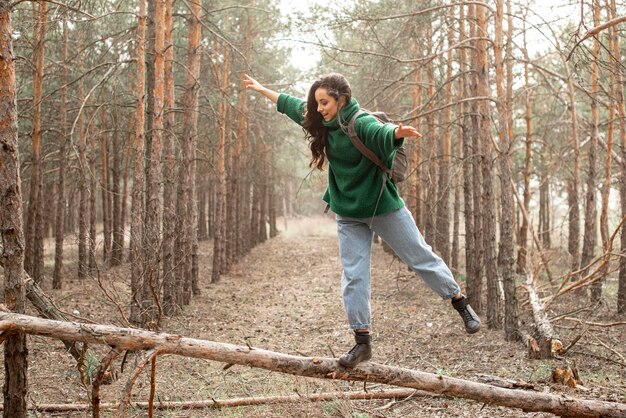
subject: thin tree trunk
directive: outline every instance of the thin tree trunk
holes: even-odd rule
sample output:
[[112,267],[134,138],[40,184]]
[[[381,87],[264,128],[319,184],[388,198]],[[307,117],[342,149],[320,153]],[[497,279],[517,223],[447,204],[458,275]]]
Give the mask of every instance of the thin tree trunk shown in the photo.
[[[622,219],[626,214],[626,113],[623,89],[618,88],[616,97],[619,120],[619,134],[621,150],[621,178],[619,182],[621,206],[621,213]],[[620,257],[618,278],[617,309],[617,313],[626,313],[626,224],[621,228],[621,249],[622,257]],[[616,63],[621,63],[621,44],[620,37],[617,36],[613,45],[613,54]],[[621,70],[616,74],[616,85],[623,86],[624,80],[624,76]],[[611,0],[611,18],[617,15],[615,0]]]
[[134,324],[141,324],[140,291],[143,283],[142,254],[141,240],[143,233],[143,223],[142,216],[144,203],[143,198],[144,169],[143,160],[144,140],[146,67],[145,62],[146,10],[146,0],[139,0],[138,5],[136,38],[137,72],[136,90],[135,95],[137,103],[135,113],[135,134],[133,139],[134,161],[131,216],[130,247],[131,281],[130,321]]
[[[424,185],[425,187],[424,222],[424,236],[433,248],[433,250],[438,251],[437,245],[436,222],[435,216],[436,212],[437,192],[438,188],[437,181],[437,163],[435,159],[437,152],[436,144],[438,139],[435,128],[435,120],[433,111],[435,106],[435,91],[434,64],[431,60],[425,67],[428,82],[428,100],[426,122],[427,135],[431,138],[426,143],[426,156],[427,160]],[[432,27],[428,26],[426,39],[427,41],[427,50],[431,53],[434,51],[432,31]]]
[[[467,295],[477,313],[483,313],[483,265],[485,258],[485,251],[483,223],[483,203],[481,199],[483,187],[481,165],[483,151],[480,143],[479,126],[479,105],[478,101],[472,101],[470,106],[471,134],[472,142],[471,147],[472,157],[472,176],[473,218],[474,239],[473,237],[474,253],[473,270],[471,281],[467,283]],[[468,20],[470,24],[470,38],[477,38],[478,29],[476,23],[476,8],[475,4],[468,4]],[[471,75],[471,95],[479,96],[478,75],[472,70]],[[472,69],[476,68],[478,59],[478,41],[475,41],[472,53]]]
[[542,174],[541,180],[539,188],[540,189],[539,222],[539,236],[540,236],[543,248],[550,248],[551,244],[550,223],[550,207],[549,184],[549,180],[548,175]]
[[25,236],[26,245],[25,258],[24,262],[26,271],[38,281],[40,280],[42,260],[37,260],[36,256],[38,241],[44,238],[37,234],[37,225],[43,202],[39,201],[42,180],[41,173],[41,113],[42,91],[44,72],[45,41],[47,16],[47,2],[39,2],[37,7],[36,3],[33,3],[34,20],[37,22],[34,28],[34,34],[35,42],[33,54],[34,65],[33,74],[33,113],[31,141],[32,145],[31,158],[31,170],[28,207]]
[[[497,104],[499,125],[500,193],[501,210],[500,237],[498,259],[498,264],[503,283],[505,300],[505,316],[504,320],[505,336],[509,342],[520,338],[518,307],[515,278],[513,273],[514,255],[513,244],[514,240],[513,225],[514,203],[511,187],[511,159],[510,154],[512,148],[507,113],[508,108],[504,82],[503,32],[504,0],[497,0],[496,5],[495,39],[494,46],[496,82],[498,100]],[[508,29],[510,37],[513,29],[509,25]]]
[[[597,237],[597,230],[596,183],[596,173],[597,147],[599,131],[599,111],[598,107],[599,85],[599,56],[601,45],[598,39],[594,38],[592,53],[592,57],[591,92],[590,96],[591,102],[591,131],[590,140],[588,146],[588,173],[585,206],[585,216],[583,246],[581,260],[581,265],[586,266],[593,260],[595,253],[595,248]],[[593,8],[594,24],[597,26],[600,20],[600,5],[598,0],[593,0]],[[592,297],[600,296],[592,292]],[[583,277],[586,271],[582,272]]]
[[[122,191],[120,187],[122,163],[126,154],[125,148],[120,147],[120,143],[121,133],[116,130],[113,137],[112,146],[112,173],[111,192],[112,232],[112,238],[110,262],[110,266],[116,266],[121,264],[123,260],[124,234],[124,229],[122,219],[122,200],[126,197],[122,195]],[[117,122],[117,117],[114,121]]]
[[225,222],[226,216],[225,212],[226,206],[226,140],[228,129],[228,107],[227,98],[229,94],[228,83],[228,77],[230,69],[230,56],[229,51],[224,45],[222,54],[223,58],[223,68],[219,78],[220,88],[222,94],[218,106],[218,113],[220,116],[218,122],[219,128],[218,141],[215,153],[216,200],[215,203],[215,232],[213,250],[213,266],[211,282],[215,283],[219,281],[224,268],[225,262],[224,256],[226,235]]
[[[4,276],[4,302],[7,309],[20,313],[25,311],[25,290],[22,279],[24,268],[24,251],[25,245],[22,221],[22,203],[18,133],[17,97],[15,71],[15,56],[13,51],[10,9],[10,1],[0,0],[0,122],[0,186],[0,235],[2,242],[1,256]],[[23,418],[27,416],[26,398],[28,391],[28,382],[27,375],[28,365],[27,358],[28,354],[26,334],[19,332],[7,336],[4,345],[4,356],[5,382],[3,390],[3,418]]]
[[55,260],[52,284],[52,289],[61,289],[63,282],[63,251],[65,231],[65,213],[66,209],[65,188],[65,176],[67,156],[66,146],[67,144],[67,86],[68,74],[68,31],[67,16],[64,12],[63,17],[62,56],[61,81],[62,86],[60,90],[60,103],[61,137],[59,143],[58,175],[56,216],[55,229]]
[[[526,29],[524,25],[523,32],[523,40],[524,44],[523,51],[525,61],[524,68],[524,76],[526,93],[525,98],[525,109],[526,107],[525,117],[526,127],[524,168],[524,172],[523,182],[524,186],[523,195],[524,207],[527,213],[529,212],[530,200],[530,180],[532,168],[531,155],[532,157],[532,112],[531,87],[529,81],[529,69],[526,36]],[[517,261],[517,271],[520,275],[526,272],[527,264],[528,228],[527,219],[522,217],[519,235],[519,249]]]
[[[188,141],[189,153],[187,163],[189,171],[187,181],[188,193],[186,207],[187,229],[186,227],[188,256],[187,267],[189,284],[185,286],[194,295],[200,295],[200,289],[198,283],[198,242],[196,225],[197,221],[196,162],[196,155],[198,128],[198,97],[200,86],[199,82],[201,67],[202,43],[201,21],[202,3],[198,0],[190,2],[191,10],[189,32],[187,66],[188,70],[186,82],[184,127],[185,131],[183,141]],[[190,298],[189,292],[185,292],[186,298]]]
[[[162,248],[163,300],[163,310],[165,315],[174,315],[177,310],[175,285],[176,281],[176,273],[174,248],[177,238],[177,220],[177,198],[175,177],[176,167],[176,151],[174,131],[175,121],[175,99],[173,62],[174,58],[172,9],[174,0],[167,0],[165,19],[165,87],[163,153],[163,243]],[[187,164],[181,161],[181,167]]]
[[[86,280],[88,273],[88,231],[89,225],[88,220],[89,190],[87,181],[88,175],[88,163],[86,155],[87,139],[87,133],[85,127],[83,126],[84,118],[83,112],[79,108],[79,114],[74,122],[74,126],[72,131],[77,130],[79,135],[78,146],[79,184],[78,197],[79,201],[78,210],[78,280]],[[78,97],[79,101],[82,105],[86,99],[83,88],[83,80],[78,80]],[[83,43],[84,29],[82,26],[78,31],[77,50],[83,50]],[[80,53],[77,57],[79,72],[82,73],[83,65],[82,55]]]
[[[493,329],[500,329],[502,325],[501,308],[501,296],[498,284],[498,276],[496,254],[496,235],[494,219],[496,219],[495,202],[493,187],[492,142],[491,131],[491,115],[489,104],[484,100],[479,103],[479,122],[480,138],[482,142],[483,152],[481,159],[483,191],[482,202],[484,258],[485,272],[487,279],[487,325]],[[482,97],[490,97],[489,76],[489,62],[487,52],[487,41],[481,38],[477,43],[477,62],[478,94]],[[487,36],[487,8],[481,5],[476,5],[477,29],[478,35],[482,37]]]
[[161,190],[162,170],[161,165],[163,126],[164,96],[164,54],[165,50],[164,35],[165,2],[161,0],[155,0],[156,4],[154,24],[155,30],[154,53],[154,91],[153,95],[154,105],[152,119],[152,128],[150,145],[147,156],[148,166],[146,181],[145,223],[143,231],[143,247],[144,279],[142,289],[142,323],[144,327],[159,327],[161,311],[159,294],[161,286],[161,265],[160,261],[162,249],[161,225],[162,219]]
[[[621,71],[621,64],[613,61],[609,66],[611,69],[609,79],[610,85],[608,103],[608,116],[606,138],[606,148],[604,170],[604,179],[601,190],[600,232],[601,236],[603,253],[605,254],[609,251],[608,208],[612,176],[612,159],[614,137],[615,115],[616,74]],[[602,295],[602,288],[608,273],[608,262],[603,269],[602,277],[591,285],[592,300],[598,300]],[[609,38],[609,51],[615,51],[614,45],[617,35],[614,27],[608,28]],[[623,86],[619,84],[619,89],[623,91]],[[609,5],[607,0],[607,7]]]
[[[450,192],[453,188],[454,182],[450,173],[450,164],[452,145],[452,128],[451,124],[452,106],[449,105],[452,101],[452,89],[453,55],[454,51],[451,47],[447,53],[446,66],[446,75],[443,100],[446,106],[441,115],[442,132],[441,139],[442,158],[439,160],[438,169],[439,174],[438,187],[439,192],[437,200],[437,214],[436,218],[437,222],[437,243],[435,247],[445,263],[449,264],[451,255],[450,242]],[[452,23],[454,19],[454,7],[450,7],[448,17],[450,21],[448,25],[447,37],[448,45],[454,45],[454,26]]]
[[[465,232],[466,293],[468,293],[468,298],[472,296],[472,305],[476,310],[474,296],[469,294],[469,289],[474,289],[474,279],[476,250],[474,242],[475,233],[474,228],[473,198],[472,181],[472,162],[474,158],[472,150],[470,135],[471,123],[471,118],[468,111],[469,107],[466,103],[462,103],[460,107],[461,120],[459,137],[461,141],[462,154],[462,171],[463,205]],[[472,96],[469,90],[467,56],[465,48],[459,48],[459,65],[460,75],[458,80],[461,99],[465,99]],[[467,37],[466,26],[466,7],[465,2],[462,2],[459,11],[459,42],[465,42]]]
[[[100,142],[101,150],[101,179],[102,213],[103,235],[103,265],[105,269],[108,268],[111,252],[111,246],[112,238],[111,233],[112,225],[110,213],[110,208],[109,177],[108,136],[105,132],[101,138]],[[102,126],[106,126],[106,112],[101,112]]]
[[[410,184],[411,190],[410,194],[414,200],[413,205],[409,206],[412,210],[415,222],[419,230],[423,231],[422,212],[422,173],[423,147],[421,143],[417,142],[411,146],[411,154],[412,180]],[[422,107],[423,90],[421,86],[423,72],[421,68],[417,68],[414,72],[414,85],[411,89],[412,105],[412,109],[416,109],[411,116],[417,116],[417,110]],[[421,132],[421,119],[415,119],[415,126],[417,130]]]
[[[96,193],[97,183],[95,173],[96,169],[95,162],[96,157],[91,152],[87,158],[89,166],[88,172],[90,181],[89,206],[89,222],[88,245],[88,271],[92,274],[97,270],[96,251],[96,244],[97,240],[96,229],[96,221],[97,223],[96,214],[97,210],[96,205]],[[91,143],[91,147],[94,152],[97,149],[95,143],[95,138],[92,138]]]

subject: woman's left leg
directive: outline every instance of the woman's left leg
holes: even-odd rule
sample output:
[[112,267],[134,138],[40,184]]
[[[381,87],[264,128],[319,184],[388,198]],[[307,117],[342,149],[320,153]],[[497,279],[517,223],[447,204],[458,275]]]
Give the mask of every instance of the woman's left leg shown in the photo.
[[451,299],[453,307],[457,310],[463,319],[466,331],[471,334],[477,332],[480,328],[481,321],[469,304],[468,300],[460,293],[460,289],[447,265],[432,249],[425,241],[418,229],[410,212],[405,207],[396,211],[374,217],[372,223],[372,229],[382,237],[405,263],[426,282],[429,287],[444,299]]

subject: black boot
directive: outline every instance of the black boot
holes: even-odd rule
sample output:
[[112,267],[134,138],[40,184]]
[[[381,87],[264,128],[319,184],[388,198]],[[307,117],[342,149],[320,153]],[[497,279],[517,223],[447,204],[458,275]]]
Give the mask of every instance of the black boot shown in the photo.
[[371,359],[372,355],[371,335],[369,333],[361,333],[355,332],[355,337],[356,345],[348,352],[342,355],[339,359],[339,363],[343,366],[349,368],[353,368],[359,363]]
[[465,325],[465,329],[467,333],[472,334],[478,332],[480,328],[481,322],[479,317],[474,311],[469,304],[469,300],[463,295],[460,299],[456,300],[452,300],[452,304],[454,308],[458,311],[461,316],[463,320]]

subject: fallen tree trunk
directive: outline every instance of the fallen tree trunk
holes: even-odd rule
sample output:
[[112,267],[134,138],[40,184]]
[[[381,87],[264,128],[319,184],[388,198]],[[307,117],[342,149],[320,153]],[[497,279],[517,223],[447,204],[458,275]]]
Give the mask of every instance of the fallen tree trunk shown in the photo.
[[[376,392],[338,392],[307,395],[294,395],[259,397],[234,398],[221,400],[217,399],[198,401],[156,401],[153,408],[163,410],[178,410],[212,408],[219,408],[264,405],[330,401],[338,399],[347,400],[404,399],[421,396],[434,396],[430,393],[411,389],[398,389]],[[88,411],[92,409],[92,404],[41,404],[31,405],[28,409],[42,412],[65,412]],[[136,409],[149,409],[149,402],[130,402],[129,407]],[[119,407],[119,403],[101,403],[98,407],[102,410],[113,410]],[[4,407],[0,405],[0,411]]]
[[352,369],[341,368],[336,359],[316,357],[300,357],[249,347],[182,337],[178,335],[152,332],[139,329],[121,328],[108,325],[95,325],[55,321],[18,314],[2,312],[0,316],[0,331],[17,331],[54,338],[114,346],[119,349],[138,350],[157,350],[161,354],[173,354],[265,369],[295,375],[328,379],[338,379],[352,381],[366,381],[413,388],[444,395],[466,398],[489,404],[495,404],[535,412],[543,411],[563,416],[590,417],[626,417],[626,404],[573,398],[565,396],[508,389],[429,373],[371,363],[363,363]]

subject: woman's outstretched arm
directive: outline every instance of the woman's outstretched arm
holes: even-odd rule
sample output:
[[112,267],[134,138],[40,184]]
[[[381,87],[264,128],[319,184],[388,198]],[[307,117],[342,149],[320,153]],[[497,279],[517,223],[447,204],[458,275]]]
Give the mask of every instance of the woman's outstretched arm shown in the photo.
[[247,88],[255,91],[261,94],[273,102],[277,104],[279,93],[278,93],[261,85],[258,81],[246,74],[244,74],[245,77],[244,82]]

